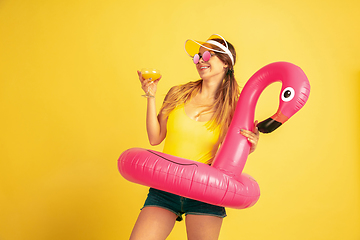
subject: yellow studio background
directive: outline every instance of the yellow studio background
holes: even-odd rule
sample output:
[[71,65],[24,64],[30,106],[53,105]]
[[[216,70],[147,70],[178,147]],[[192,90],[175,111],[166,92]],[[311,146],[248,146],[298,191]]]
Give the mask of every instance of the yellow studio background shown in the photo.
[[[185,0],[176,2],[169,1],[61,0],[1,0],[0,8],[0,240],[43,240],[72,239],[76,240],[127,239],[147,194],[147,187],[131,183],[122,178],[117,169],[117,159],[124,150],[135,146],[162,151],[162,146],[151,147],[147,140],[145,125],[146,100],[140,96],[142,91],[135,71],[144,67],[155,67],[161,69],[163,77],[159,84],[157,102],[159,108],[164,96],[171,86],[199,79],[194,65],[182,48],[186,38],[204,40],[213,33],[221,34],[235,45],[238,54],[235,71],[239,84],[243,86],[248,78],[262,66],[275,61],[289,61],[301,67],[307,75],[312,87],[309,100],[305,107],[284,125],[272,134],[262,135],[256,152],[250,155],[245,171],[258,181],[262,194],[258,203],[251,208],[244,210],[228,209],[228,216],[224,221],[220,239],[333,240],[360,240],[359,182],[360,178],[359,129],[360,97],[360,16],[358,12],[360,5],[358,0],[328,1],[314,0],[196,1]],[[256,114],[256,119],[263,120],[276,112],[280,84],[275,84],[267,89],[260,98]],[[168,240],[186,239],[185,223],[177,223]]]

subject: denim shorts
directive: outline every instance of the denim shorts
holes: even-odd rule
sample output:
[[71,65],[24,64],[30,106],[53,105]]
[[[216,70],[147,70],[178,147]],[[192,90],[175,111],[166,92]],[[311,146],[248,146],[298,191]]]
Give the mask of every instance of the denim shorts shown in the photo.
[[169,210],[177,215],[177,221],[181,221],[183,219],[182,216],[183,214],[188,215],[186,214],[195,215],[203,215],[214,216],[222,218],[226,217],[226,212],[224,207],[213,205],[199,201],[183,197],[170,193],[159,190],[152,188],[150,188],[147,198],[142,209],[150,206],[163,208]]

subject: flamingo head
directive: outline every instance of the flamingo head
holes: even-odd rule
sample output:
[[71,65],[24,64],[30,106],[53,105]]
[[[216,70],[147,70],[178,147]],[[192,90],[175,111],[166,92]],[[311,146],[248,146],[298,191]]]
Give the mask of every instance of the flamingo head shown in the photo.
[[300,68],[296,66],[297,68],[293,69],[285,74],[280,81],[282,81],[282,87],[280,97],[280,102],[279,107],[276,113],[271,117],[257,124],[257,126],[260,132],[265,133],[269,133],[273,131],[279,127],[284,123],[298,111],[304,106],[308,99],[310,92],[310,85],[308,80],[304,72]]

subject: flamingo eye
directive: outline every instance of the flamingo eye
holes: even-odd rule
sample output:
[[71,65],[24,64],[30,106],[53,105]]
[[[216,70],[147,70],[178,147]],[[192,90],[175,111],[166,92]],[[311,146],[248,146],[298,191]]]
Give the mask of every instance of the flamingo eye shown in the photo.
[[291,87],[288,87],[284,89],[281,95],[281,99],[286,102],[290,101],[294,98],[295,94],[295,90]]

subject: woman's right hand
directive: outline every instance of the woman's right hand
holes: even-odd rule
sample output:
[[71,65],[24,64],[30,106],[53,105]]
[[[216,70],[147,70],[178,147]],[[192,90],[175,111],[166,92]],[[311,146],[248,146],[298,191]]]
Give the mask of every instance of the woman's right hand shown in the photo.
[[142,88],[145,93],[150,93],[150,95],[155,96],[157,88],[157,85],[159,81],[162,77],[161,74],[159,78],[155,80],[149,79],[144,79],[142,75],[141,71],[137,71],[139,78],[140,81],[142,86],[141,86]]

